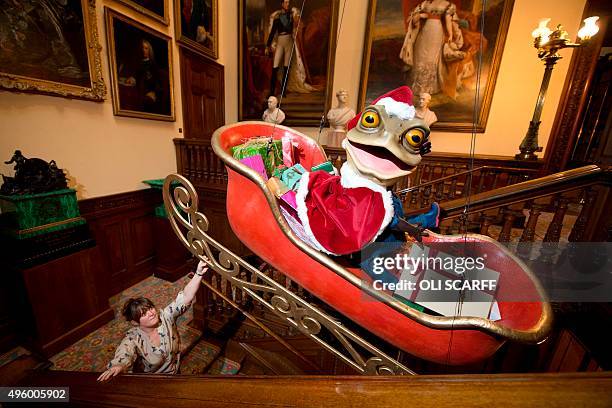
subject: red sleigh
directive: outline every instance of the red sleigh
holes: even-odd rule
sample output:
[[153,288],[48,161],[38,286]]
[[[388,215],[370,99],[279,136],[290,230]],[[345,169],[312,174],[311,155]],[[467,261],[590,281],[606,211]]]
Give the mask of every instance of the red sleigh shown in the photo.
[[[213,134],[212,145],[215,152],[225,164],[228,175],[227,200],[227,214],[231,227],[239,239],[262,259],[344,315],[381,338],[412,355],[435,362],[456,365],[469,364],[489,357],[507,340],[534,343],[544,340],[550,330],[552,317],[551,309],[537,281],[522,262],[495,241],[490,240],[488,261],[492,268],[500,272],[497,297],[501,299],[512,299],[512,293],[521,293],[525,301],[498,301],[502,320],[494,321],[477,317],[454,317],[436,316],[413,309],[389,295],[374,289],[368,276],[358,268],[346,267],[338,260],[315,250],[296,236],[283,217],[276,198],[256,172],[232,157],[231,148],[242,143],[249,138],[259,136],[271,136],[276,140],[288,135],[299,142],[299,162],[307,169],[326,160],[325,152],[314,140],[287,127],[260,122],[242,122],[220,128]],[[471,240],[483,242],[487,237],[475,235],[442,236],[433,233],[424,239],[424,243],[445,242]]]

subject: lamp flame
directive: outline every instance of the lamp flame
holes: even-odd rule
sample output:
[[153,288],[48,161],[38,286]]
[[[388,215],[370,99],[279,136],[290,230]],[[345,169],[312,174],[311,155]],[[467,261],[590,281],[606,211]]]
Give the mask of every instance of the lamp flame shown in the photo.
[[594,16],[584,19],[584,24],[582,28],[578,32],[578,37],[582,40],[588,40],[595,35],[599,31],[599,27],[596,23],[599,18],[598,16]]
[[539,38],[539,44],[540,46],[547,43],[549,41],[549,37],[552,32],[547,26],[551,19],[549,18],[540,19],[538,27],[532,32],[532,38]]

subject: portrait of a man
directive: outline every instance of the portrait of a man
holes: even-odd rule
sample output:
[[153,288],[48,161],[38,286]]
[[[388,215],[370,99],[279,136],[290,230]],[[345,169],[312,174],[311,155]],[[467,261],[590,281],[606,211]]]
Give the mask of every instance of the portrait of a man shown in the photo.
[[113,80],[113,101],[115,109],[115,114],[119,115],[164,120],[174,120],[172,93],[170,44],[168,38],[106,8],[107,18],[107,25],[113,28],[108,30],[109,50],[111,57],[111,72]]
[[330,100],[328,89],[333,84],[327,80],[333,76],[333,59],[335,47],[335,30],[337,18],[337,1],[313,0],[305,3],[303,8],[293,0],[241,0],[241,24],[242,28],[241,45],[241,95],[240,116],[242,120],[259,118],[269,96],[274,96],[279,99],[286,114],[286,125],[318,125],[321,115],[329,108]]
[[181,43],[206,55],[216,58],[218,53],[217,22],[217,0],[175,0],[176,34],[177,38]]
[[477,116],[476,131],[484,131],[512,8],[513,0],[493,0],[485,3],[475,0],[371,0],[366,41],[360,105],[366,104],[385,89],[408,84],[415,94],[430,94],[429,106],[437,113],[438,121],[434,128],[458,131],[471,131],[475,105],[480,107]]

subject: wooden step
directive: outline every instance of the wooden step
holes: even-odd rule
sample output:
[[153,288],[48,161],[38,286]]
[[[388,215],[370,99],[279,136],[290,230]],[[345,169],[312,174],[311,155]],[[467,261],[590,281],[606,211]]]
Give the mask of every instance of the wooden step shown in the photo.
[[305,372],[287,358],[281,354],[259,348],[246,343],[239,343],[239,344],[245,352],[248,364],[244,363],[243,372],[244,374],[255,375],[305,375]]
[[18,384],[30,374],[32,370],[46,370],[52,365],[49,361],[38,357],[32,354],[26,354],[18,357],[14,360],[0,367],[0,386],[9,386]]

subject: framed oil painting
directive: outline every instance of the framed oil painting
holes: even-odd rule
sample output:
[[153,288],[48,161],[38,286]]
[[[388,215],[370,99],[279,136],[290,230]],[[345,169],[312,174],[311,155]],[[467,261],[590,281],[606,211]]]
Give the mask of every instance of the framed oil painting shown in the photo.
[[281,101],[281,109],[285,112],[286,118],[282,125],[295,126],[318,126],[322,116],[330,108],[336,40],[336,28],[338,17],[338,0],[307,0],[301,13],[302,3],[296,0],[239,0],[239,26],[241,30],[239,40],[239,120],[261,120],[263,111],[267,108],[266,102],[269,96],[274,95]]
[[359,102],[361,108],[386,91],[407,84],[416,95],[427,93],[431,95],[429,108],[437,114],[438,122],[432,125],[432,129],[456,132],[485,132],[486,125],[514,0],[405,0],[370,0],[368,20],[366,30]]
[[75,0],[57,1],[35,0],[26,1],[0,0],[0,88],[13,91],[38,93],[99,101],[103,101],[106,91],[102,73],[96,18],[95,0]]
[[175,121],[173,83],[171,38],[161,33],[155,31],[109,8],[105,8],[107,47],[111,77],[111,86],[114,115],[169,121]]
[[204,55],[214,59],[218,59],[218,5],[217,0],[174,0],[175,30],[175,37],[178,43]]
[[160,22],[165,25],[168,25],[169,21],[168,12],[168,0],[114,0],[129,7],[139,12]]

